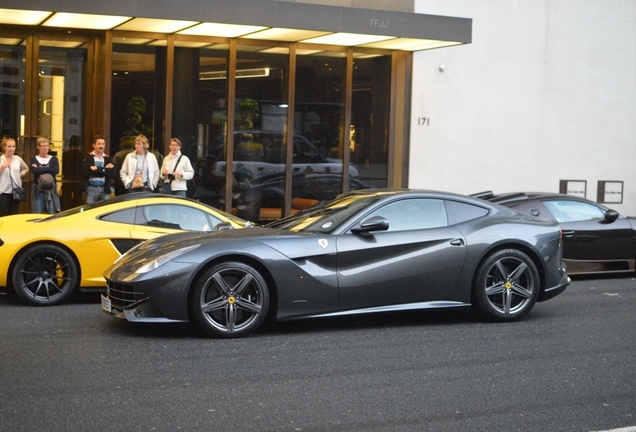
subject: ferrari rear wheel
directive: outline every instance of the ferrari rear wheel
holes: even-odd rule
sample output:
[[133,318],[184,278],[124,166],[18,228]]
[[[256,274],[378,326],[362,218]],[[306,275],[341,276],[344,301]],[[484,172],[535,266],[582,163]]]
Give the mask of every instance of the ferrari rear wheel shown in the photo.
[[51,306],[59,304],[67,300],[77,288],[79,281],[79,273],[77,265],[72,256],[64,249],[55,245],[38,245],[29,248],[21,253],[14,267],[12,277],[13,287],[18,296],[27,303],[38,306]]
[[531,311],[537,300],[540,288],[540,277],[534,262],[524,253],[515,249],[505,249],[493,253],[481,264],[477,272],[473,288],[474,302],[478,310],[485,318],[496,321],[513,321],[521,318]]
[[228,338],[245,336],[258,328],[266,317],[269,305],[269,292],[266,282],[259,272],[249,265],[238,262],[227,262],[216,265],[204,273],[195,283],[192,299],[192,311],[197,321],[204,331],[212,336]]

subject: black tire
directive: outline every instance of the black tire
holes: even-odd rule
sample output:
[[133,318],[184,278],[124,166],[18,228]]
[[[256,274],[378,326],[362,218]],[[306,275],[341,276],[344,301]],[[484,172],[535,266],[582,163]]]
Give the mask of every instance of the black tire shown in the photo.
[[495,252],[488,256],[478,268],[474,282],[473,291],[474,305],[481,316],[489,320],[502,322],[515,321],[528,314],[535,304],[539,294],[540,286],[540,277],[535,264],[525,253],[514,249],[503,249]]
[[64,249],[55,245],[36,245],[21,252],[13,268],[12,280],[13,288],[19,297],[29,304],[39,306],[51,306],[61,304],[71,296],[79,284],[79,272],[75,259]]
[[195,283],[192,298],[191,310],[198,323],[207,334],[217,337],[226,338],[235,338],[244,336],[256,330],[263,322],[267,314],[269,306],[269,290],[263,277],[252,267],[243,263],[235,262],[219,263],[205,272]]

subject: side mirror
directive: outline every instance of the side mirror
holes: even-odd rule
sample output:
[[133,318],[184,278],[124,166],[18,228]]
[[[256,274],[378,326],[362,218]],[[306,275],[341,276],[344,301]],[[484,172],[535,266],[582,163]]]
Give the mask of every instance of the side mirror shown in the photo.
[[228,222],[222,222],[214,226],[214,231],[220,231],[229,230],[233,229],[233,226]]
[[375,216],[363,222],[362,222],[360,226],[352,229],[352,232],[356,234],[366,234],[375,231],[385,231],[389,229],[389,221],[383,217],[379,216]]
[[607,224],[614,222],[619,217],[619,213],[614,210],[610,209],[605,212],[604,219],[600,223]]

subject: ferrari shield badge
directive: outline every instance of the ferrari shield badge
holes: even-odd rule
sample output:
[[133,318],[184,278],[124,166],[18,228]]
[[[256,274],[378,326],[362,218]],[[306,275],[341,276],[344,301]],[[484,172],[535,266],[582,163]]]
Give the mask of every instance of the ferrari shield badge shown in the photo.
[[320,239],[319,238],[318,243],[324,250],[328,245],[328,240],[326,239]]

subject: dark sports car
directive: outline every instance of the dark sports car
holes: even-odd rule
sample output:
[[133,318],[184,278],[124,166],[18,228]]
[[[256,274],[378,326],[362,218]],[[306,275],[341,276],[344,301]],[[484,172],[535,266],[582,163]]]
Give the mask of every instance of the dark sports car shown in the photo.
[[267,318],[282,320],[390,311],[474,306],[487,320],[512,321],[525,316],[536,303],[554,297],[567,287],[569,279],[561,259],[562,247],[560,230],[556,221],[544,221],[522,215],[510,209],[466,196],[430,191],[385,190],[355,190],[264,227],[206,234],[196,233],[167,236],[145,242],[131,250],[105,272],[107,295],[102,297],[102,308],[106,313],[133,321],[195,321],[212,336],[241,337],[256,329]]
[[551,193],[511,193],[496,195],[488,191],[478,195],[490,202],[498,203],[539,218],[557,219],[563,229],[564,257],[569,274],[584,274],[634,272],[636,259],[636,219],[621,215],[616,211],[589,200],[570,195]]

